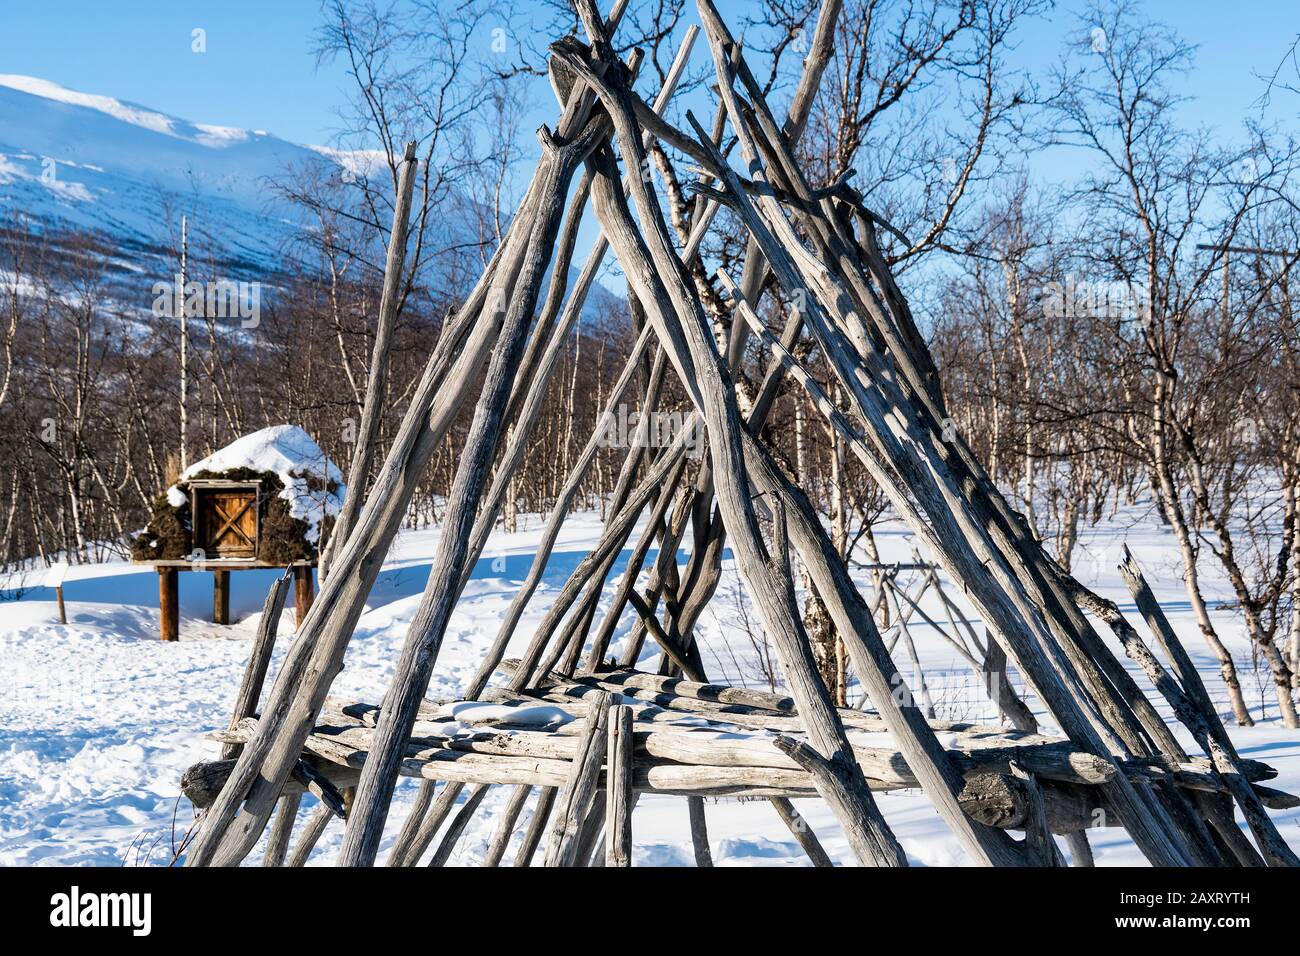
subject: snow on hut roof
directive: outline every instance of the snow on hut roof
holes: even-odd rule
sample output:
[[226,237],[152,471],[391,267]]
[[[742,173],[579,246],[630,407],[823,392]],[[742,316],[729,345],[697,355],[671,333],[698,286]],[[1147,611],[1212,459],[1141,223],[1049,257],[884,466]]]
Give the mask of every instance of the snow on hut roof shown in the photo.
[[[284,424],[265,428],[242,437],[207,457],[190,465],[181,475],[180,482],[203,473],[220,473],[236,469],[245,469],[275,473],[285,486],[281,496],[290,502],[290,515],[309,523],[308,541],[316,541],[319,535],[319,524],[323,517],[336,515],[341,508],[345,491],[342,473],[307,432],[297,426]],[[167,490],[168,502],[174,507],[183,506],[187,495],[176,484]],[[326,486],[313,491],[307,483],[310,476]],[[326,490],[332,481],[332,490]]]

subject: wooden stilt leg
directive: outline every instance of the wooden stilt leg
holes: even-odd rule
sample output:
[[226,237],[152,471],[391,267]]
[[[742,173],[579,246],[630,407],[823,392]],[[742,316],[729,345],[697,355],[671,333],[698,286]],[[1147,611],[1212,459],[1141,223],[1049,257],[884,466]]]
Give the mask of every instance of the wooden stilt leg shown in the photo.
[[179,637],[179,610],[177,569],[173,568],[159,568],[161,640],[166,641],[177,641]]
[[226,625],[230,623],[230,602],[229,598],[230,574],[229,570],[215,570],[214,575],[213,612],[212,620],[214,624]]
[[313,569],[308,565],[294,566],[295,600],[295,626],[300,628],[312,605],[314,596]]

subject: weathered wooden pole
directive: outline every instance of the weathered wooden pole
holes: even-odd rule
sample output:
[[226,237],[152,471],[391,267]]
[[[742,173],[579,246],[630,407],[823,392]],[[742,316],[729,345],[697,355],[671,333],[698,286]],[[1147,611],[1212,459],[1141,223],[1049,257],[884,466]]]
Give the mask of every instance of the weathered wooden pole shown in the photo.
[[[430,457],[460,412],[499,333],[502,301],[512,295],[540,205],[544,178],[539,172],[531,183],[508,232],[471,293],[444,330],[426,366],[353,532],[332,559],[338,574],[330,576],[276,678],[267,712],[231,775],[231,785],[210,808],[186,856],[186,866],[237,865],[251,849],[269,819],[279,795],[299,757],[305,737],[323,703],[369,593]],[[592,99],[574,88],[560,125],[583,126],[590,114]],[[628,0],[616,0],[610,19],[611,27],[620,19]]]
[[606,809],[605,832],[606,836],[605,863],[611,867],[630,867],[632,842],[631,815],[633,796],[632,780],[633,766],[633,712],[630,707],[619,705],[611,709],[609,721],[606,761]]
[[[662,212],[645,182],[630,176],[629,189],[640,218],[640,230],[632,221],[607,152],[602,150],[592,161],[600,174],[593,190],[597,212],[635,291],[689,393],[708,424],[710,459],[720,507],[732,535],[737,562],[765,626],[772,635],[811,736],[826,758],[844,769],[846,787],[832,795],[832,805],[845,828],[856,830],[851,838],[864,863],[905,865],[906,857],[884,821],[848,751],[843,728],[817,675],[789,580],[784,579],[761,537],[746,477],[742,433],[734,393],[728,389],[713,335],[696,296],[690,291],[664,224]],[[632,102],[621,77],[614,71],[593,69],[575,43],[554,44],[551,49],[598,89],[613,122],[624,161],[636,169],[644,160],[641,135],[632,118]],[[613,54],[591,2],[580,0],[578,10],[592,43],[597,63],[610,64]]]
[[[244,719],[253,715],[256,711],[274,647],[279,623],[288,589],[287,577],[281,577],[272,584],[265,601],[259,625],[237,695],[229,727],[233,729]],[[224,744],[221,753],[221,759],[230,759],[238,757],[243,748],[241,744]]]
[[537,222],[522,269],[520,288],[509,304],[450,493],[436,559],[401,654],[385,708],[381,711],[372,749],[357,786],[357,810],[350,818],[340,856],[340,865],[371,865],[379,844],[403,750],[435,663],[448,621],[459,596],[462,570],[468,553],[472,526],[504,424],[504,413],[517,364],[520,359],[546,268],[552,255],[572,175],[603,133],[603,120],[598,117],[578,129],[563,122],[556,136],[543,128],[538,137],[543,146],[541,201]]
[[[598,429],[591,436],[576,460],[552,508],[524,585],[517,592],[493,642],[464,692],[468,699],[476,698],[487,684],[505,652],[505,647],[544,573],[559,530],[583,478],[600,449],[601,437]],[[608,240],[602,232],[596,241],[583,267],[561,324],[567,328],[574,323],[608,249]],[[609,415],[615,410],[653,339],[649,326],[640,331],[623,369],[607,400],[603,414]],[[686,33],[653,106],[654,112],[661,113],[666,109],[685,69],[698,29],[692,25]],[[534,406],[544,399],[545,389],[535,386],[524,402],[523,419],[536,413]],[[586,202],[589,197],[592,176],[589,170],[584,176],[574,201]],[[486,511],[474,533],[485,538],[492,524],[484,521]],[[522,443],[507,450],[505,460],[516,459],[523,452]],[[693,243],[696,249],[705,234],[702,228]],[[548,615],[547,626],[558,623],[557,615]],[[539,636],[541,644],[550,637],[548,631]],[[620,471],[619,486],[623,488],[625,471]]]
[[600,770],[607,748],[607,729],[612,696],[602,691],[593,695],[589,703],[585,728],[567,780],[559,795],[552,820],[545,862],[548,867],[570,867],[578,865],[579,836],[596,792]]
[[[893,466],[902,472],[907,486],[935,516],[930,523],[937,529],[959,531],[961,540],[938,549],[944,560],[977,564],[959,575],[975,593],[982,588],[1000,635],[1008,640],[1008,650],[1071,736],[1123,760],[1130,752],[1119,734],[1135,741],[1132,724],[1120,728],[1107,722],[1107,716],[1122,718],[1123,702],[1113,694],[1089,695],[1098,686],[1097,669],[1073,642],[1077,622],[1070,621],[1038,569],[1025,569],[1020,563],[1027,553],[1014,544],[1014,520],[1004,523],[998,496],[977,476],[978,496],[970,496],[962,486],[967,459],[946,463],[935,415],[941,407],[936,382],[926,372],[928,353],[910,343],[906,321],[880,329],[890,349],[881,354],[858,313],[865,310],[875,319],[881,308],[864,277],[848,282],[826,265],[837,253],[811,254],[796,237],[784,210],[759,190],[753,196],[764,215],[757,216],[735,174],[706,156],[726,183],[743,217],[787,290],[804,289],[809,293],[808,319],[841,382],[857,405],[872,440],[894,445],[905,439],[909,447],[885,453],[885,471],[872,470],[887,489],[894,483]],[[1134,836],[1152,861],[1167,865],[1190,863],[1189,846],[1145,784],[1119,774],[1109,787],[1117,805],[1125,805]],[[741,109],[723,64],[734,44],[709,0],[699,0],[719,74],[720,88],[746,158],[757,171],[758,153],[751,135],[764,118],[761,98],[755,97],[759,115]],[[775,184],[779,188],[795,188],[806,203],[810,194],[793,165],[787,167],[792,178]],[[899,378],[914,382],[919,401],[898,389]],[[741,59],[738,75],[753,88],[757,86]],[[701,147],[708,151],[707,137],[696,123]],[[841,242],[831,223],[828,242]],[[765,145],[780,152],[780,137]],[[854,302],[859,294],[869,301],[869,308]],[[899,509],[907,514],[912,506],[904,502]]]
[[285,864],[286,868],[298,868],[304,866],[306,862],[329,822],[336,816],[331,808],[322,803],[317,806],[308,821],[292,853]]
[[379,424],[385,405],[391,335],[400,303],[410,211],[418,161],[415,154],[417,143],[411,140],[406,146],[399,170],[380,307],[360,423],[355,432],[355,441],[344,500],[328,542],[320,555],[319,564],[322,580],[327,577],[329,561],[337,543],[346,541],[353,528],[364,497],[371,467],[376,457]]
[[1238,803],[1262,854],[1271,866],[1300,867],[1300,860],[1277,829],[1242,770],[1240,761],[1189,657],[1133,558],[1126,548],[1120,570],[1133,596],[1170,658],[1173,670],[1187,682],[1181,686],[1158,661],[1131,627],[1116,627],[1115,632],[1123,644],[1126,654],[1141,667],[1212,761],[1215,770]]
[[301,793],[287,793],[280,799],[280,806],[273,824],[269,831],[263,862],[264,867],[282,867],[285,861],[291,836],[301,801]]
[[483,864],[484,867],[498,867],[512,836],[517,820],[533,788],[531,784],[521,784],[514,787],[508,802],[502,813],[499,823],[490,840]]
[[558,794],[558,787],[541,787],[539,792],[536,804],[513,864],[514,867],[529,867],[544,834]]
[[788,798],[780,797],[769,800],[782,820],[815,867],[833,867],[834,864],[807,822],[798,812]]
[[[420,858],[431,843],[438,830],[453,808],[464,784],[460,782],[448,781],[425,814],[418,818],[413,812],[407,822],[416,821],[416,829],[409,842],[403,839],[406,832],[405,826],[388,860],[388,865],[396,867],[412,867],[417,865]],[[417,804],[422,797],[417,796]],[[421,787],[420,794],[426,790]]]
[[490,788],[488,784],[479,784],[474,787],[464,804],[453,819],[447,831],[431,859],[428,865],[435,868],[445,866],[466,828],[469,821],[477,810]]
[[436,782],[432,780],[421,780],[417,790],[416,798],[390,851],[387,866],[401,866],[415,843],[420,827],[434,797],[436,789]]
[[713,868],[713,862],[708,834],[704,800],[701,796],[687,797],[688,816],[694,859],[698,868]]

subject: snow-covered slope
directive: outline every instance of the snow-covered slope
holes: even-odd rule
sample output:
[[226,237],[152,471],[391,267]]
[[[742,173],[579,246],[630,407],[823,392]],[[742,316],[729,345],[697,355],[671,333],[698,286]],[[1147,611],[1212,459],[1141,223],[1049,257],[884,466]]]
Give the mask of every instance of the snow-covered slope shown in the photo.
[[[41,226],[103,232],[117,241],[126,255],[154,261],[151,273],[168,274],[179,237],[180,214],[187,213],[195,233],[214,247],[196,250],[204,259],[210,250],[232,276],[252,279],[274,271],[287,243],[300,232],[296,211],[276,195],[272,183],[285,181],[291,170],[316,169],[331,175],[367,175],[381,159],[378,154],[293,144],[267,132],[191,122],[113,97],[74,91],[47,80],[0,73],[0,210],[20,210]],[[426,248],[458,250],[433,260],[425,282],[440,289],[445,275],[477,275],[477,230],[470,221],[470,199],[454,196],[432,221],[439,232]],[[620,308],[621,299],[599,286],[593,290],[584,315],[605,314]]]

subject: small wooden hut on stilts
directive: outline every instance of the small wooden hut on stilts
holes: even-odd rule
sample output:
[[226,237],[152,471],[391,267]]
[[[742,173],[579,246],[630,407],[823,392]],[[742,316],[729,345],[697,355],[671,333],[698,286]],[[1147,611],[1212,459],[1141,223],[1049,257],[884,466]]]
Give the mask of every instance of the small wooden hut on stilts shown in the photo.
[[[1162,660],[1123,613],[1058,567],[998,490],[949,419],[934,363],[876,241],[883,222],[847,180],[813,188],[795,149],[831,51],[840,2],[824,0],[802,76],[785,118],[777,119],[713,0],[698,0],[706,52],[716,77],[716,121],[671,125],[663,116],[700,33],[691,29],[654,104],[632,92],[640,53],[618,60],[610,44],[628,0],[601,17],[592,0],[576,0],[585,34],[553,43],[550,71],[563,110],[554,127],[541,127],[542,158],[510,228],[471,295],[446,325],[376,479],[364,490],[356,469],[322,589],[256,713],[270,642],[260,636],[218,761],[190,768],[185,789],[205,811],[184,859],[187,866],[239,865],[271,824],[267,862],[302,864],[333,815],[346,819],[340,865],[374,865],[399,775],[420,777],[421,790],[386,862],[444,864],[490,786],[513,787],[487,862],[500,863],[531,792],[537,797],[514,862],[629,865],[631,808],[641,792],[685,796],[699,863],[709,863],[703,797],[738,794],[769,799],[814,863],[828,858],[792,802],[814,796],[827,802],[861,865],[902,866],[908,862],[873,794],[919,786],[976,864],[1060,866],[1059,833],[1077,864],[1089,861],[1088,827],[1122,826],[1153,865],[1295,865],[1298,860],[1266,812],[1295,799],[1260,784],[1271,771],[1237,755],[1188,656],[1131,561],[1124,569]],[[577,566],[516,660],[504,657],[598,441],[594,434],[549,516],[533,566],[461,701],[424,700],[448,621],[494,523],[563,345],[606,252],[611,248],[646,319],[609,403],[613,408],[646,364],[643,408],[653,409],[671,375],[695,406],[683,432],[669,448],[628,447],[600,540]],[[1003,669],[1010,663],[1061,735],[935,721],[910,697],[871,610],[809,502],[760,437],[779,386],[801,387],[983,620]],[[467,402],[474,410],[447,505],[438,554],[383,702],[335,701],[329,694],[363,605],[428,461]],[[724,545],[732,550],[747,593],[781,661],[788,697],[710,684],[692,633],[719,580]],[[799,558],[846,648],[869,708],[838,708],[818,672],[795,597],[791,552]],[[645,164],[653,140],[687,156],[699,170],[683,233],[674,239]],[[371,381],[383,379],[416,161],[409,149],[400,181]],[[743,273],[705,272],[699,250],[719,208],[727,207],[748,233]],[[1200,755],[1188,753],[1094,626],[1103,621],[1196,741]],[[603,235],[569,288],[574,237],[589,202]],[[833,403],[797,358],[806,338],[824,355],[845,400]],[[767,355],[766,375],[740,402],[734,372],[751,341]],[[600,601],[615,561],[648,516],[608,606]],[[784,328],[768,329],[756,310],[764,293],[786,302]],[[323,801],[296,843],[290,838],[302,793]],[[634,671],[648,638],[663,652],[662,675]],[[707,458],[688,472],[685,449],[698,433],[707,441]],[[621,649],[611,641],[624,614],[638,622]],[[684,570],[674,560],[681,545],[691,548]],[[726,159],[732,137],[742,173]]]
[[214,577],[212,622],[230,624],[230,574],[235,571],[284,567],[294,580],[297,621],[303,621],[314,597],[313,569],[317,563],[322,535],[328,535],[346,496],[341,473],[306,432],[294,425],[277,425],[246,435],[188,467],[155,503],[149,524],[132,541],[133,560],[154,567],[159,574],[161,634],[163,641],[179,639],[179,572],[210,571]]

